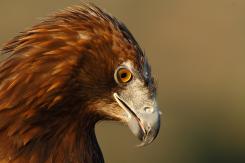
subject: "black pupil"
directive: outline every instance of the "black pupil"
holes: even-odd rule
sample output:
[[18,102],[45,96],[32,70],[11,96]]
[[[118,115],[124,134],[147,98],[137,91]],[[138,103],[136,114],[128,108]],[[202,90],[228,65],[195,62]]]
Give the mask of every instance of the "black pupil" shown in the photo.
[[121,76],[121,78],[126,78],[127,77],[127,73],[122,73]]

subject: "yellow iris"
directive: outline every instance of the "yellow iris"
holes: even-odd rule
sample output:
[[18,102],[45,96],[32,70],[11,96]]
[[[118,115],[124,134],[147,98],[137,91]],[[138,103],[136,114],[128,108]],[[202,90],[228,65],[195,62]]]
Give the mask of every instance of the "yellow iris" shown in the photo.
[[132,74],[129,70],[125,68],[120,68],[122,69],[119,69],[117,73],[117,77],[118,81],[122,83],[126,83],[130,81],[132,78]]

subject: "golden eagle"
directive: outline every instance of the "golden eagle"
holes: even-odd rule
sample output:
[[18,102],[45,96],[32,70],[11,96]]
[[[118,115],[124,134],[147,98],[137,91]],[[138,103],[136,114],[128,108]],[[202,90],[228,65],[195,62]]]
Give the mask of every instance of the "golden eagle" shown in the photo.
[[104,162],[103,156],[96,139],[95,130],[95,124],[102,120],[115,120],[127,124],[133,133],[142,141],[142,145],[151,143],[157,135],[160,127],[159,110],[156,103],[156,89],[149,64],[139,45],[123,23],[94,5],[84,4],[80,6],[70,7],[47,18],[40,23],[21,33],[7,43],[2,49],[2,58],[0,62],[0,162],[7,163],[100,163]]

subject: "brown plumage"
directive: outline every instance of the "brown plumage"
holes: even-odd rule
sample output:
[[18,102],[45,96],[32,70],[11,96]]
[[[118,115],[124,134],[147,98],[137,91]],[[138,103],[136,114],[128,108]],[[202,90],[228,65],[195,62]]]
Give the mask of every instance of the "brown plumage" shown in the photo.
[[[0,63],[0,162],[21,163],[99,163],[103,162],[103,157],[97,142],[94,130],[96,122],[103,120],[117,120],[126,123],[130,121],[122,107],[120,102],[116,101],[113,95],[114,92],[122,92],[126,90],[126,84],[121,85],[115,81],[115,72],[118,66],[125,62],[130,61],[137,73],[134,78],[135,81],[137,76],[142,82],[141,88],[149,99],[153,99],[155,95],[155,88],[148,63],[138,44],[124,25],[115,18],[109,15],[97,7],[85,4],[79,7],[73,7],[58,13],[48,18],[39,24],[24,32],[14,38],[3,47],[2,52],[4,56]],[[151,134],[151,130],[144,130],[144,122],[134,113],[132,113],[137,121],[137,126],[142,128],[142,132],[138,134],[142,141],[146,139],[147,134],[153,136],[149,143],[156,137],[159,127],[155,127],[157,131]],[[127,97],[132,97],[129,93]]]

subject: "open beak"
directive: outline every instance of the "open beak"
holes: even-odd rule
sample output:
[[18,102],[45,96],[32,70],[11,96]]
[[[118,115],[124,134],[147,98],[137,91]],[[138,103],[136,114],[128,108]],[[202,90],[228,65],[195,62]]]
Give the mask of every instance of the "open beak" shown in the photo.
[[139,146],[144,146],[150,144],[157,137],[160,127],[160,112],[156,104],[155,99],[150,99],[144,100],[141,98],[134,98],[129,99],[125,97],[122,95],[120,96],[116,93],[114,93],[114,97],[117,102],[126,112],[128,116],[128,118],[127,123],[133,134],[139,138],[142,142]]

